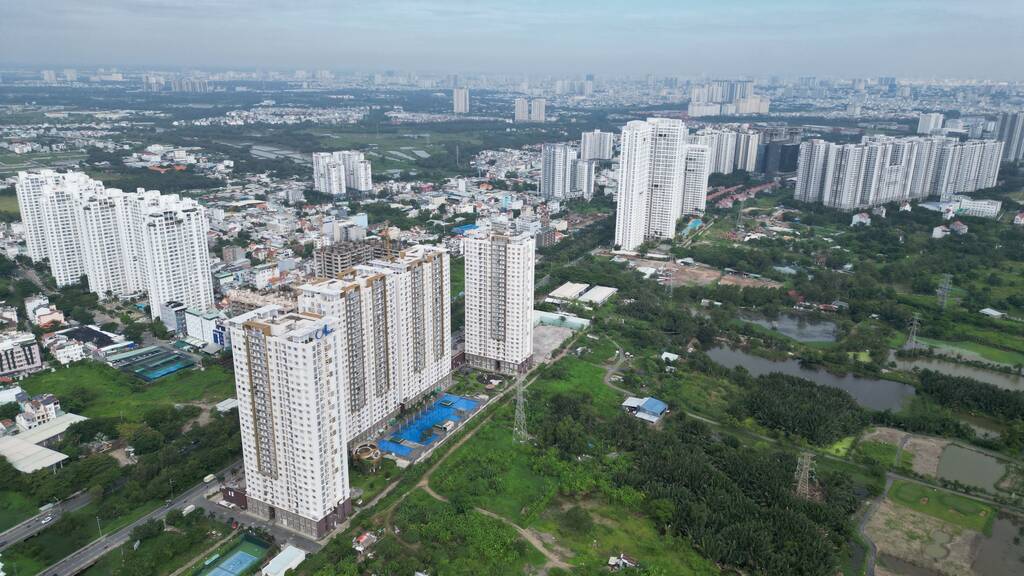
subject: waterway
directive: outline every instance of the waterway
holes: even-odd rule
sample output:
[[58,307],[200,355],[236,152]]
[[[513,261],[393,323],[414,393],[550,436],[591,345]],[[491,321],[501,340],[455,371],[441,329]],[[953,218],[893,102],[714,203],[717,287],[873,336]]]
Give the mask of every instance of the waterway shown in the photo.
[[938,476],[946,480],[957,481],[961,483],[994,492],[996,491],[996,485],[1006,472],[1006,467],[1000,460],[981,452],[963,447],[956,444],[950,444],[943,450],[938,467]]
[[838,376],[823,370],[803,367],[796,359],[778,360],[771,360],[751,355],[739,350],[723,347],[717,347],[708,351],[709,357],[717,363],[730,368],[743,365],[752,375],[759,376],[777,372],[810,380],[818,384],[848,391],[859,405],[874,410],[886,410],[899,411],[907,401],[915,395],[914,387],[890,380],[865,378],[853,375]]
[[1000,513],[994,522],[991,536],[981,541],[972,568],[980,576],[1013,576],[1024,574],[1024,543],[1015,543],[1014,538],[1020,535],[1019,530],[1024,529],[1024,522],[1021,518],[1004,513]]
[[1024,376],[1011,374],[975,367],[937,358],[927,357],[911,358],[900,358],[894,355],[890,358],[895,362],[898,368],[902,370],[910,370],[914,368],[929,369],[953,376],[967,377],[1005,389],[1011,390],[1024,391]]

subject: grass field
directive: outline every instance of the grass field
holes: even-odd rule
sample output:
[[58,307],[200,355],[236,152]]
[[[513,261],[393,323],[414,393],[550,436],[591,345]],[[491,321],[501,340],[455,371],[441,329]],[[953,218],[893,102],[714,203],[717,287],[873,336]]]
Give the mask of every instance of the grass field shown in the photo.
[[825,448],[825,452],[838,457],[845,457],[849,452],[856,438],[855,436],[848,436]]
[[24,495],[20,493],[7,491],[0,491],[0,532],[4,531],[32,516],[39,513],[38,506]]
[[[608,557],[623,552],[637,558],[642,558],[644,567],[656,574],[707,576],[719,574],[719,570],[714,563],[702,557],[687,543],[676,537],[668,537],[660,533],[649,519],[618,506],[586,501],[582,503],[572,502],[560,502],[548,510],[534,527],[544,533],[552,534],[557,538],[559,545],[570,549],[574,554],[572,562],[575,566],[595,569],[605,566]],[[594,522],[591,530],[581,533],[573,529],[566,523],[564,510],[574,505],[581,505]]]
[[953,494],[914,482],[903,480],[896,480],[889,493],[889,498],[896,503],[911,509],[934,517],[949,523],[989,535],[995,518],[995,510],[989,506],[966,497]]
[[74,165],[86,158],[86,153],[74,151],[72,152],[44,152],[20,154],[5,152],[0,152],[0,175],[11,175],[23,170],[32,170],[46,168],[55,168]]
[[[308,131],[319,139],[325,149],[362,149],[370,160],[375,174],[396,170],[423,170],[417,161],[430,158],[447,157],[449,153],[445,143],[459,143],[465,146],[479,145],[483,141],[472,132],[445,133],[425,131],[422,127],[399,128],[399,133],[345,132],[333,132],[327,127],[319,127]],[[468,155],[463,155],[461,159],[463,165],[468,165]]]
[[918,338],[919,341],[930,346],[938,348],[945,348],[949,351],[955,353],[959,351],[970,354],[975,354],[988,361],[1010,365],[1024,364],[1024,354],[1016,352],[1000,349],[969,341],[946,341],[928,338]]
[[15,214],[20,214],[20,210],[18,200],[15,195],[0,195],[0,212]]
[[156,406],[206,401],[219,401],[234,395],[234,381],[231,374],[220,366],[209,367],[203,371],[187,370],[172,374],[148,384],[104,364],[93,362],[80,362],[53,372],[45,372],[34,375],[22,382],[21,386],[31,394],[51,393],[59,397],[71,397],[87,389],[95,398],[88,403],[82,415],[89,417],[106,417],[119,416],[131,421],[140,419],[147,408]]
[[[189,563],[198,555],[207,549],[220,536],[207,534],[208,538],[202,539],[190,546],[185,535],[177,531],[166,531],[156,537],[142,542],[138,549],[133,549],[133,542],[128,543],[107,553],[95,564],[82,574],[85,576],[113,576],[126,565],[147,564],[150,568],[152,576],[164,576]],[[204,517],[197,516],[196,521],[204,531],[219,530],[222,534],[229,529]],[[152,564],[141,560],[143,558],[152,558]],[[167,551],[173,551],[168,559]]]
[[464,258],[452,258],[450,268],[450,292],[453,299],[457,297],[465,291],[465,262]]
[[906,451],[900,452],[900,462],[896,463],[896,456],[899,451],[897,446],[888,443],[873,441],[866,441],[857,445],[856,451],[858,455],[864,456],[880,463],[890,468],[894,466],[902,468],[908,468],[912,465],[913,459],[913,453]]

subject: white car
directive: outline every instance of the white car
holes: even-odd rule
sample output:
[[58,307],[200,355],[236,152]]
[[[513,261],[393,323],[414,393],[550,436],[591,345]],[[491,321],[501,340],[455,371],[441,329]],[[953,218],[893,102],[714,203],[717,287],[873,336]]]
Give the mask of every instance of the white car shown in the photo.
[[53,520],[53,516],[45,516],[41,521],[42,526],[47,524]]

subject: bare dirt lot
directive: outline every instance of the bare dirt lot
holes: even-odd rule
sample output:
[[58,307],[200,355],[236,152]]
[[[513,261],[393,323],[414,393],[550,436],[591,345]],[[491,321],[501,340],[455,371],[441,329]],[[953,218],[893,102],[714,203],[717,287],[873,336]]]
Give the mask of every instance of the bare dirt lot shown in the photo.
[[979,533],[951,525],[934,518],[894,504],[886,499],[879,507],[867,524],[867,534],[876,544],[880,553],[887,554],[913,564],[953,576],[972,574],[971,568],[976,542],[981,537]]
[[659,271],[664,276],[658,281],[664,285],[679,286],[705,286],[718,282],[724,285],[759,288],[777,288],[783,286],[779,283],[768,279],[747,277],[740,274],[726,273],[716,268],[703,264],[698,263],[694,265],[681,265],[672,260],[660,260],[630,256],[623,256],[635,267],[648,267]]
[[898,446],[904,437],[909,435],[905,432],[897,429],[885,427],[876,427],[865,433],[861,439],[862,442],[872,441],[885,443]]
[[936,477],[942,452],[951,441],[942,439],[917,436],[912,436],[905,446],[903,450],[913,453],[914,457],[912,467],[914,472],[925,476]]

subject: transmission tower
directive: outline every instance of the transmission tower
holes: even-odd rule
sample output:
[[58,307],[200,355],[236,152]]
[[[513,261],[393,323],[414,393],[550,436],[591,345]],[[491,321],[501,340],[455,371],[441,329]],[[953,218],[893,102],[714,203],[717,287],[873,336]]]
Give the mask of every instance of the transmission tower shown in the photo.
[[905,347],[907,349],[917,349],[917,341],[916,339],[920,324],[920,315],[916,312],[910,322],[908,338]]
[[937,290],[940,308],[945,311],[951,293],[952,285],[952,274],[944,274],[942,278],[942,282]]
[[515,386],[516,401],[514,427],[514,439],[520,442],[526,442],[528,439],[526,424],[525,401],[523,393],[524,378],[517,378]]

